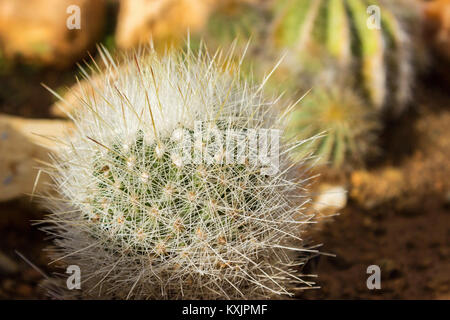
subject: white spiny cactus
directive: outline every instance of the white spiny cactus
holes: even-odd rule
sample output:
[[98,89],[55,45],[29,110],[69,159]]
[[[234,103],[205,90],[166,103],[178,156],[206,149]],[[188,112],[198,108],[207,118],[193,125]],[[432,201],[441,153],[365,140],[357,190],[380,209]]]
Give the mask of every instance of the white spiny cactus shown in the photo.
[[[306,247],[299,235],[313,218],[304,213],[303,205],[309,201],[301,175],[304,170],[290,162],[289,152],[299,143],[271,140],[266,144],[268,149],[277,151],[276,162],[265,162],[266,167],[272,165],[268,173],[255,159],[261,160],[261,135],[253,145],[251,137],[264,129],[283,130],[285,116],[275,113],[277,100],[265,100],[262,86],[241,81],[238,68],[219,53],[212,58],[202,49],[199,54],[173,52],[161,57],[150,49],[127,58],[120,65],[105,51],[101,51],[106,70],[96,72],[101,81],[92,81],[88,73],[84,72],[91,86],[81,88],[74,117],[75,131],[61,145],[48,172],[53,177],[59,197],[49,197],[48,206],[52,212],[47,219],[46,231],[55,237],[54,259],[80,266],[82,274],[82,297],[147,299],[154,298],[254,298],[290,294],[292,287],[313,286],[312,282],[301,277],[300,269],[311,249]],[[225,133],[244,137],[239,143],[227,145],[226,152],[218,142],[221,137],[210,132]],[[196,128],[201,123],[202,140],[198,140]],[[186,142],[193,142],[193,148],[186,148]],[[239,150],[246,152],[238,157]]]

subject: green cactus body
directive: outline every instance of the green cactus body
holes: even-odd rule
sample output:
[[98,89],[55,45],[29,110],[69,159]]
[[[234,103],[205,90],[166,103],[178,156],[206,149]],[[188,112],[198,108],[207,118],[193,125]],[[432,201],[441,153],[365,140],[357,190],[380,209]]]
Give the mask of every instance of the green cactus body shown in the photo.
[[253,33],[258,29],[257,27],[261,22],[261,18],[255,8],[249,5],[242,5],[230,12],[223,10],[218,10],[210,17],[207,28],[208,32],[211,36],[218,44],[229,44],[236,39],[240,39],[245,42],[252,37],[257,36]]
[[[99,180],[97,187],[92,190],[92,209],[84,212],[86,220],[91,221],[92,234],[101,238],[105,232],[112,235],[111,240],[116,242],[116,248],[119,252],[127,247],[140,254],[153,257],[155,263],[164,261],[172,255],[176,255],[193,245],[203,233],[211,233],[211,228],[220,228],[214,232],[218,239],[209,239],[211,248],[219,252],[225,250],[224,244],[238,240],[241,231],[245,230],[247,222],[239,217],[244,210],[264,210],[257,205],[263,203],[258,199],[265,194],[259,190],[268,181],[256,171],[245,177],[238,175],[246,169],[244,165],[238,164],[234,166],[181,164],[182,158],[174,159],[175,142],[168,138],[158,143],[145,144],[144,134],[141,130],[132,144],[124,150],[123,146],[113,145],[112,149],[101,155],[93,173]],[[243,207],[231,209],[234,203],[240,203]],[[129,206],[123,206],[123,197],[128,199]],[[250,188],[242,188],[243,184],[253,186]],[[111,193],[111,186],[118,192]],[[222,234],[220,227],[228,231]],[[196,156],[191,152],[190,157]]]
[[234,54],[239,55],[247,45],[248,42],[257,43],[261,41],[262,31],[266,23],[267,13],[264,9],[257,5],[231,1],[227,1],[218,5],[209,18],[206,26],[202,32],[194,36],[194,47],[197,47],[200,42],[200,38],[207,42],[209,48],[215,50],[224,47],[228,47],[235,41],[238,45],[238,51]]
[[328,16],[327,31],[326,39],[327,43],[327,47],[331,55],[337,59],[340,64],[347,66],[350,60],[350,34],[348,18],[347,17],[343,0],[330,0]]
[[[272,33],[274,43],[279,47],[289,47],[298,58],[297,63],[308,72],[319,72],[326,64],[330,57],[343,71],[355,70],[356,77],[360,79],[360,92],[375,108],[380,109],[393,99],[395,105],[390,107],[400,110],[404,107],[410,97],[410,90],[412,79],[410,47],[410,41],[402,23],[397,16],[384,1],[350,0],[285,0],[276,2],[275,9],[275,20]],[[375,5],[380,8],[381,28],[369,28],[367,23],[369,16],[367,10],[370,5]],[[312,65],[311,60],[320,62]]]
[[[380,6],[383,13],[381,16],[382,27],[387,30],[388,37],[386,39],[385,44],[388,51],[393,52],[393,54],[388,57],[390,64],[395,71],[396,72],[388,74],[388,85],[394,89],[395,95],[395,101],[402,102],[406,102],[411,96],[411,80],[413,77],[413,73],[411,63],[404,63],[407,62],[412,61],[412,50],[408,35],[403,28],[400,22],[396,18],[394,14],[384,7]],[[375,1],[370,0],[369,3],[376,4]],[[396,113],[400,112],[400,110],[394,110]]]
[[370,108],[367,108],[363,101],[348,89],[335,86],[330,88],[315,89],[304,98],[292,114],[287,131],[287,136],[294,136],[304,139],[309,136],[323,135],[320,139],[316,139],[297,148],[296,155],[302,158],[310,153],[318,157],[318,162],[336,168],[350,165],[361,164],[370,151],[374,151],[374,142],[379,125],[376,118]]

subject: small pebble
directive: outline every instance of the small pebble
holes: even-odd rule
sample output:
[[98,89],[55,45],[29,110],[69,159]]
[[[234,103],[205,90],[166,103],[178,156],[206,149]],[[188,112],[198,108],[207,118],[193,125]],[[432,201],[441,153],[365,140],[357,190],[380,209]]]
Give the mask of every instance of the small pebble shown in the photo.
[[342,186],[322,185],[319,189],[319,195],[315,199],[313,207],[316,211],[323,215],[328,215],[336,213],[343,209],[347,203],[347,192]]

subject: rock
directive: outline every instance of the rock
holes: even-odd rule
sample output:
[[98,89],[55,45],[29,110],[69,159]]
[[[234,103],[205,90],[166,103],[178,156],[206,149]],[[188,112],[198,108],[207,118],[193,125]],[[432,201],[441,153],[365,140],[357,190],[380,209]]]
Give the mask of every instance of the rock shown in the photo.
[[[32,120],[9,116],[0,115],[0,154],[2,155],[0,159],[0,201],[4,201],[32,193],[38,171],[36,168],[39,165],[36,159],[49,162],[49,151],[55,147],[55,142],[32,133],[52,137],[59,137],[67,133],[70,126],[67,121],[47,120]],[[38,192],[44,191],[46,187],[46,183],[50,180],[45,174],[41,174],[36,190]]]
[[16,262],[1,252],[0,253],[0,274],[5,274],[7,275],[16,273],[19,271],[19,267]]
[[426,38],[430,41],[434,49],[443,57],[450,61],[450,1],[446,0],[434,0],[425,3],[425,18],[428,29],[428,33]]
[[[4,55],[8,58],[19,56],[30,62],[59,67],[67,67],[87,53],[99,38],[102,32],[105,20],[106,0],[29,0],[25,1],[9,0],[0,0],[0,44]],[[76,11],[71,11],[70,6],[79,6],[79,23],[80,29],[71,29],[67,27],[77,22],[75,18]]]
[[370,209],[386,203],[401,196],[404,190],[404,178],[403,173],[401,170],[394,168],[385,168],[378,172],[356,171],[352,173],[351,180],[351,186],[352,184],[350,195],[352,199],[356,200],[359,205],[366,209]]
[[209,15],[213,9],[215,0],[122,0],[120,4],[118,23],[116,31],[116,42],[119,47],[126,49],[134,47],[142,43],[148,43],[152,37],[156,44],[160,41],[168,41],[179,40],[186,36],[188,30],[192,33],[199,31],[206,25]]
[[330,215],[336,213],[345,207],[347,203],[347,192],[344,187],[340,186],[336,186],[325,184],[319,186],[318,191],[318,196],[314,200],[313,209],[321,215]]
[[[83,96],[83,93],[97,97],[99,97],[95,90],[91,90],[92,86],[90,82],[86,80],[80,80],[80,82],[73,85],[65,92],[63,93],[62,97],[64,101],[58,101],[53,104],[50,109],[51,114],[55,116],[60,117],[67,118],[68,114],[73,116],[76,106],[80,106],[80,96]],[[96,87],[101,87],[101,85],[104,80],[100,74],[91,76],[92,83]]]

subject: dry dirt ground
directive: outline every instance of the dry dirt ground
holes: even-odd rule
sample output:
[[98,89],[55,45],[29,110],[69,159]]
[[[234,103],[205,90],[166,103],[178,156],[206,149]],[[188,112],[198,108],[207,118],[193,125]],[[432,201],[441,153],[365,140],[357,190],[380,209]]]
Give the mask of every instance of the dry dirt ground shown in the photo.
[[[297,296],[307,299],[450,299],[450,159],[450,92],[438,75],[431,75],[422,79],[413,109],[403,119],[390,124],[382,140],[385,153],[380,162],[373,164],[374,178],[387,167],[395,167],[402,175],[402,190],[397,198],[390,198],[384,203],[369,210],[351,200],[348,206],[336,217],[324,224],[314,236],[316,241],[323,244],[322,251],[335,254],[336,258],[323,256],[311,262],[313,270],[319,275],[318,282],[322,289],[303,292]],[[381,290],[367,290],[366,281],[369,276],[366,272],[369,265],[378,265],[381,269]],[[386,186],[392,190],[397,187],[393,184]]]

